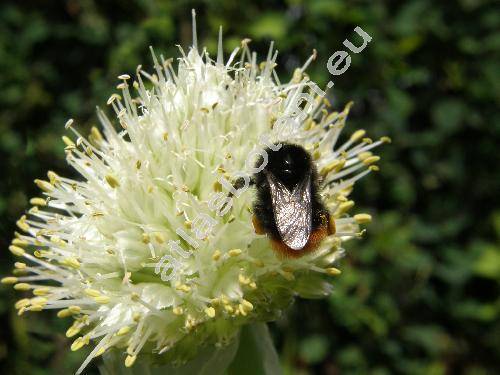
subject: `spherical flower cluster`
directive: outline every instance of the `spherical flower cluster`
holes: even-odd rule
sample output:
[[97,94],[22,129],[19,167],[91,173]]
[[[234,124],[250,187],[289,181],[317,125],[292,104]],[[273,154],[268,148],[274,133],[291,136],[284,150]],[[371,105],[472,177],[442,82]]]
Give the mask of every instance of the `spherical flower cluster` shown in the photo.
[[[162,355],[175,363],[181,363],[195,355],[199,345],[226,345],[245,323],[274,320],[295,296],[310,298],[327,296],[331,289],[329,277],[340,272],[333,264],[343,252],[343,242],[360,234],[359,224],[370,221],[368,214],[348,215],[355,202],[348,198],[355,182],[377,168],[374,164],[380,159],[370,151],[388,139],[373,141],[361,130],[356,131],[340,146],[337,141],[349,111],[349,105],[341,112],[330,112],[330,105],[304,72],[314,56],[285,83],[280,82],[275,71],[276,54],[272,47],[266,60],[260,64],[246,41],[224,61],[221,47],[214,62],[205,50],[199,52],[195,45],[174,64],[172,60],[157,59],[153,53],[155,74],[148,74],[139,67],[133,80],[128,74],[119,76],[121,94],[113,94],[107,103],[114,111],[116,119],[110,120],[101,109],[97,111],[101,127],[92,129],[88,137],[81,135],[70,119],[65,127],[75,135],[63,137],[68,162],[81,177],[73,180],[49,171],[47,180],[35,180],[43,194],[30,200],[33,206],[17,223],[19,230],[9,250],[19,258],[12,276],[4,278],[1,282],[14,284],[14,289],[34,294],[15,303],[20,314],[55,309],[59,317],[74,320],[65,334],[74,339],[71,349],[76,350],[91,343],[95,347],[77,372],[82,371],[91,360],[113,347],[122,348],[126,365],[131,367],[141,351]],[[252,172],[256,158],[266,145],[284,141],[301,145],[311,153],[322,181],[321,195],[335,221],[336,233],[326,238],[316,251],[299,258],[284,258],[271,250],[267,236],[254,233],[251,208],[255,193],[252,187],[228,195],[236,178]]]

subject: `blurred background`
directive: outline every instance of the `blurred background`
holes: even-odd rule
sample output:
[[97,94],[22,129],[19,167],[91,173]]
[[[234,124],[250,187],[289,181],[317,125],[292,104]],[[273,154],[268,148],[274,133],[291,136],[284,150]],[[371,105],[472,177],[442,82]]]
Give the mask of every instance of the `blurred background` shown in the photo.
[[[71,117],[88,128],[96,122],[95,105],[103,106],[117,83],[116,75],[134,72],[138,63],[151,70],[149,44],[168,57],[177,57],[176,43],[187,47],[191,41],[191,8],[197,8],[199,42],[215,53],[219,25],[224,26],[224,48],[229,52],[246,36],[252,39],[251,47],[263,58],[272,39],[280,52],[278,60],[281,77],[286,78],[317,48],[318,58],[307,72],[323,87],[331,78],[325,63],[346,38],[359,45],[353,29],[359,25],[374,38],[361,54],[353,55],[351,67],[336,79],[330,98],[337,110],[353,99],[355,103],[348,121],[352,129],[364,128],[373,136],[389,135],[394,141],[381,149],[381,171],[361,181],[354,193],[358,212],[370,212],[375,218],[363,240],[347,243],[347,256],[341,261],[342,275],[335,280],[335,293],[326,301],[298,301],[283,320],[271,326],[287,374],[500,374],[500,113],[500,9],[495,1],[479,0],[442,1],[420,0],[397,1],[281,0],[242,2],[230,0],[198,1],[38,0],[2,1],[0,5],[0,160],[3,172],[0,187],[0,275],[6,275],[14,262],[7,249],[15,228],[14,224],[37,193],[33,180],[44,176],[48,168],[67,175],[72,173],[65,164],[62,141],[65,121]],[[12,305],[21,295],[5,285],[0,288],[0,374],[71,374],[79,365],[86,352],[71,353],[64,334],[67,323],[47,312],[18,317]],[[95,364],[87,373],[98,373]]]

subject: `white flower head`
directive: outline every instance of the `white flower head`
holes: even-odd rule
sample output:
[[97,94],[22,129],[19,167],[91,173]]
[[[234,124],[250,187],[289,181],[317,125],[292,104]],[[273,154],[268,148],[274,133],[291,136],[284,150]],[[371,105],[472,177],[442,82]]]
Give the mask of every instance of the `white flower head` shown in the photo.
[[[182,50],[178,63],[153,56],[155,72],[149,75],[139,67],[135,77],[120,75],[119,94],[113,94],[108,102],[117,116],[112,121],[98,108],[101,129],[93,128],[89,137],[83,137],[69,120],[66,126],[76,136],[64,138],[68,162],[81,176],[74,180],[49,172],[47,181],[35,180],[44,197],[32,199],[33,208],[16,223],[23,233],[17,233],[9,249],[25,262],[17,262],[14,276],[2,279],[18,290],[32,292],[35,296],[17,301],[19,313],[56,309],[60,318],[74,318],[66,336],[76,338],[70,349],[76,350],[90,343],[96,346],[77,372],[82,371],[90,360],[112,347],[122,348],[126,353],[125,364],[131,367],[140,351],[161,354],[178,363],[188,360],[200,344],[223,345],[229,342],[246,322],[274,320],[296,295],[311,298],[327,296],[331,289],[328,277],[340,273],[333,265],[343,251],[343,241],[360,235],[359,224],[371,220],[368,214],[347,215],[354,204],[348,197],[356,180],[378,168],[373,164],[379,160],[370,151],[387,139],[372,141],[360,129],[338,147],[337,141],[349,111],[349,105],[341,112],[331,112],[329,102],[303,72],[314,56],[285,83],[280,82],[275,71],[276,53],[271,45],[267,59],[260,64],[246,41],[225,60],[220,45],[216,62],[205,51],[199,52],[195,44],[186,56]],[[267,145],[284,141],[301,145],[310,152],[323,181],[321,195],[335,222],[336,233],[326,238],[316,251],[296,259],[283,258],[271,250],[268,238],[253,231],[251,210],[255,190],[250,188],[229,198],[228,193],[236,178],[252,173],[256,158]]]

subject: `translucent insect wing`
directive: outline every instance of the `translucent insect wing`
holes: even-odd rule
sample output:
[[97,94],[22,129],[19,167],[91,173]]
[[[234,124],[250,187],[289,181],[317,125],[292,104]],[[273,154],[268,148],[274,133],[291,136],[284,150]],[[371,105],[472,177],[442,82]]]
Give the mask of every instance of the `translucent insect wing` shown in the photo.
[[270,188],[274,217],[279,234],[284,243],[293,250],[301,250],[307,243],[311,233],[312,221],[311,196],[310,185],[310,174],[305,177],[291,192],[278,180],[270,173],[267,173],[267,178]]

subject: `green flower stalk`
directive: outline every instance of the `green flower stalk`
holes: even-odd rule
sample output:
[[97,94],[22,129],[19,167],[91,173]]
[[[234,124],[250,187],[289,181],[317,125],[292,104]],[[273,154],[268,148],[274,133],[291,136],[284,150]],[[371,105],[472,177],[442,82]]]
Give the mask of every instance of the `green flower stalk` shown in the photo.
[[[275,320],[295,297],[311,298],[326,297],[331,291],[331,277],[341,272],[333,266],[342,254],[344,242],[361,234],[359,225],[371,221],[368,214],[348,215],[354,204],[348,197],[356,181],[377,168],[372,149],[389,139],[371,141],[362,130],[355,131],[341,146],[336,143],[349,111],[349,104],[342,112],[331,112],[329,104],[304,72],[314,56],[302,67],[297,69],[289,82],[280,82],[275,71],[277,55],[271,46],[267,59],[260,64],[245,42],[225,59],[219,42],[219,52],[215,61],[194,45],[187,54],[182,50],[177,64],[153,55],[155,73],[149,75],[139,66],[134,78],[124,74],[118,77],[120,94],[113,94],[108,101],[116,117],[111,121],[100,108],[97,113],[101,126],[93,129],[88,137],[81,135],[71,119],[65,126],[74,136],[63,136],[67,161],[81,176],[73,180],[49,171],[47,180],[34,181],[44,193],[30,201],[33,206],[17,223],[19,230],[9,249],[18,259],[13,276],[4,278],[1,282],[14,284],[14,289],[34,294],[15,303],[20,314],[57,309],[57,316],[74,320],[65,334],[74,339],[71,351],[92,344],[93,349],[76,373],[81,373],[91,360],[111,348],[120,348],[126,366],[132,366],[141,352],[171,363],[183,363],[195,356],[201,346],[225,346],[232,341],[245,324]],[[299,258],[283,258],[272,251],[267,236],[254,233],[251,210],[255,192],[252,187],[227,198],[235,180],[243,174],[250,174],[254,164],[248,161],[269,143],[283,141],[301,145],[312,154],[321,179],[333,182],[322,187],[321,195],[335,222],[336,233],[326,238],[316,251]],[[305,106],[296,105],[296,99],[305,95],[314,99]],[[292,121],[295,126],[284,126],[284,118]]]

